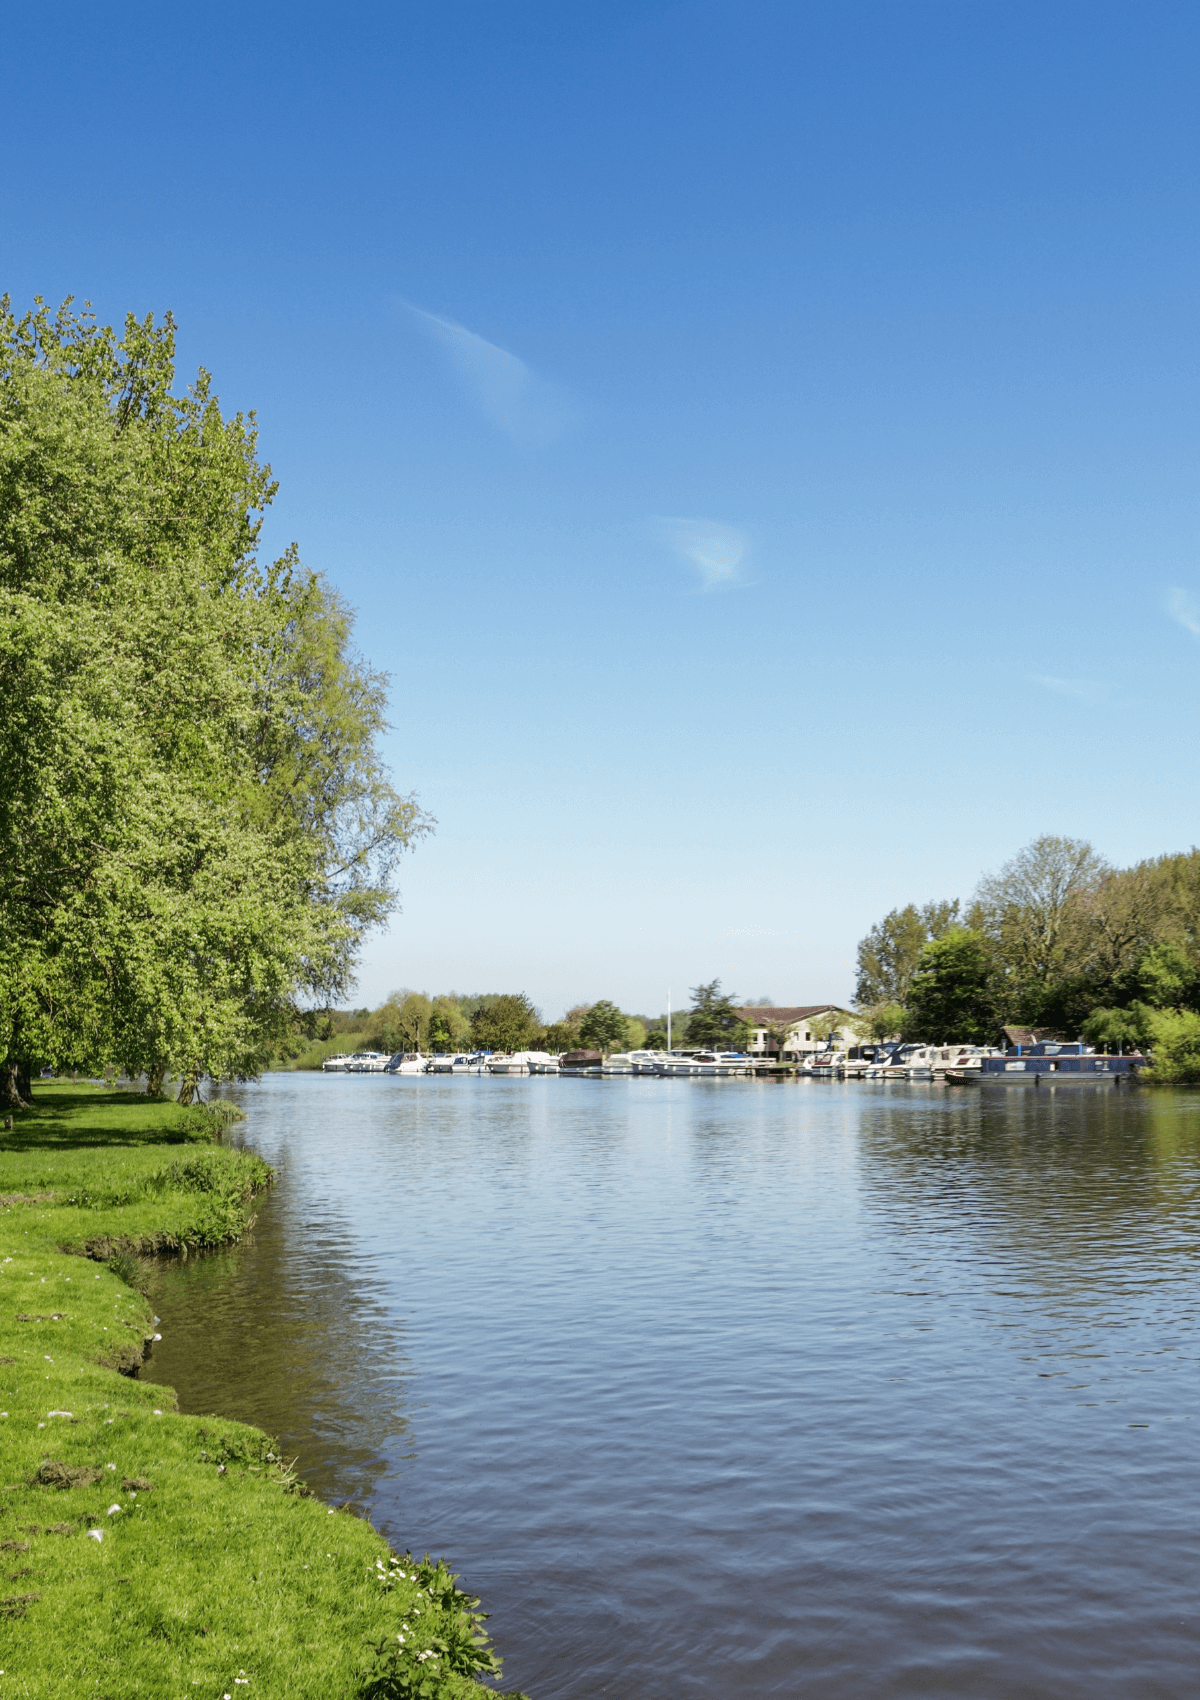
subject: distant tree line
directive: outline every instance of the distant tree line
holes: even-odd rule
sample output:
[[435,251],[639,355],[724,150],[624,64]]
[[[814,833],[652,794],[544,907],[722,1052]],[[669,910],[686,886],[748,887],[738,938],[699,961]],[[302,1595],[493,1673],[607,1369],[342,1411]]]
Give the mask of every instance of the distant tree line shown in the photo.
[[[465,995],[452,992],[433,996],[410,990],[395,991],[377,1010],[326,1010],[309,1013],[308,1036],[325,1042],[348,1032],[358,1035],[362,1048],[393,1054],[404,1051],[453,1052],[474,1049],[497,1051],[544,1049],[555,1053],[592,1047],[606,1053],[623,1050],[667,1047],[666,1017],[644,1017],[623,1013],[611,1000],[575,1005],[557,1022],[546,1024],[526,993]],[[743,1049],[751,1031],[738,1014],[730,997],[721,993],[719,979],[692,989],[692,1009],[675,1017],[673,1042],[693,1048]]]
[[996,1043],[1005,1024],[1035,1027],[1109,1046],[1153,1049],[1155,1077],[1166,1080],[1200,1080],[1200,850],[1154,858],[1124,869],[1113,867],[1083,840],[1049,835],[1039,837],[978,884],[971,898],[893,909],[858,944],[856,1007],[877,1039],[897,1034],[911,1040]]

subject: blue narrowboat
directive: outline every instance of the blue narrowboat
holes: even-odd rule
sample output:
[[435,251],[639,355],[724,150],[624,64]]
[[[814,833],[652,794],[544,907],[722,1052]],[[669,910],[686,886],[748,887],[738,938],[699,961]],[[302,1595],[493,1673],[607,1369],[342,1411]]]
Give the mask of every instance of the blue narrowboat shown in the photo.
[[1140,1055],[1127,1056],[1098,1053],[1081,1043],[1043,1041],[1031,1044],[1010,1046],[1004,1055],[983,1057],[978,1077],[980,1084],[1115,1084],[1121,1081],[1135,1079],[1146,1058]]

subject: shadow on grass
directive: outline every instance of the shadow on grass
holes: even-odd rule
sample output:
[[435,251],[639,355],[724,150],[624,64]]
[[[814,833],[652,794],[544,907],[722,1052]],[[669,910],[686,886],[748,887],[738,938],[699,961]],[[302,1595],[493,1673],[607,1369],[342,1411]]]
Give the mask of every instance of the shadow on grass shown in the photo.
[[36,1088],[33,1108],[14,1113],[14,1127],[9,1131],[0,1124],[0,1153],[15,1153],[38,1149],[73,1149],[165,1145],[187,1143],[182,1113],[170,1099],[150,1099],[140,1092],[75,1088],[69,1091]]

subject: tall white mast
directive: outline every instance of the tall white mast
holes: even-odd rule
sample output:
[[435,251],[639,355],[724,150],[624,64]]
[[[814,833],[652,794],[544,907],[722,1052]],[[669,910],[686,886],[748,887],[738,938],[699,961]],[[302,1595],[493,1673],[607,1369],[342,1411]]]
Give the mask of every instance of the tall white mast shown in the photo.
[[667,1049],[669,1053],[671,1049],[671,996],[670,989],[668,989],[667,1002],[667,1036],[668,1042]]

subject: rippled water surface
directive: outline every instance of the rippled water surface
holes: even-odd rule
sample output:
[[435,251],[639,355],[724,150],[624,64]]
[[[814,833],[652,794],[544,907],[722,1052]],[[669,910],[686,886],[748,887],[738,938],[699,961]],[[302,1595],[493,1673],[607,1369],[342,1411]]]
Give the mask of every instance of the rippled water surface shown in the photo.
[[151,1373],[178,1388],[184,1409],[235,1414],[280,1434],[314,1488],[363,1504],[396,1545],[445,1554],[490,1610],[508,1685],[545,1700],[590,1696],[1018,1697],[1189,1697],[1197,1693],[1200,1514],[1197,1473],[1197,1251],[1200,1244],[1200,1094],[1102,1089],[993,1090],[799,1082],[275,1076],[235,1094],[250,1114],[239,1134],[280,1170],[250,1244],[163,1272],[155,1296],[164,1334]]

